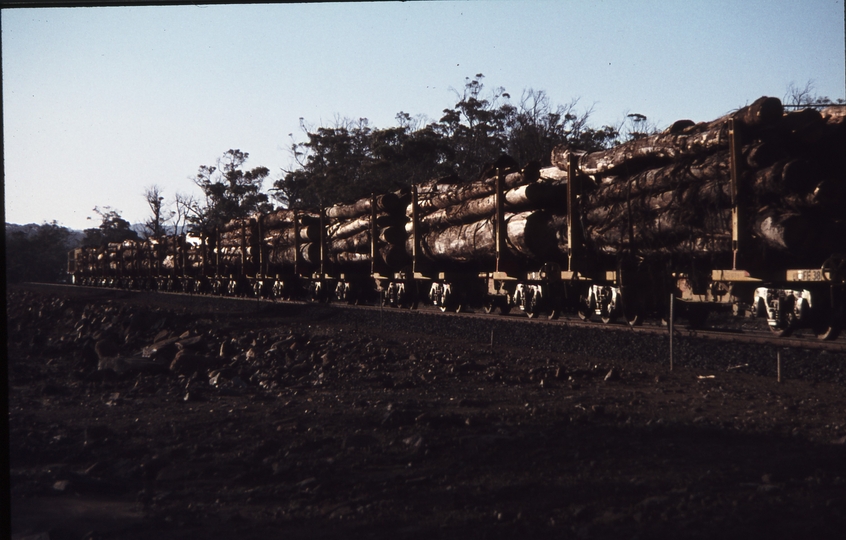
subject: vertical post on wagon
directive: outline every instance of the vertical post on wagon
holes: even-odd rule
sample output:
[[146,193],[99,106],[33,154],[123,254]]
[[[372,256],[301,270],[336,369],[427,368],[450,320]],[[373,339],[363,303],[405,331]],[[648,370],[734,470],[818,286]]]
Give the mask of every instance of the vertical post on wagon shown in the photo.
[[379,269],[377,267],[377,260],[378,248],[377,243],[378,239],[377,216],[377,202],[375,192],[371,192],[371,199],[370,230],[371,243],[370,241],[370,260],[371,266],[370,270],[371,276],[376,275]]
[[501,265],[505,241],[504,214],[504,200],[503,187],[504,181],[502,168],[496,168],[495,197],[495,254],[496,258],[495,267],[495,272],[499,272],[503,271]]
[[294,209],[293,225],[294,247],[294,274],[297,279],[299,278],[302,264],[301,265],[302,256],[301,258],[300,223],[299,210]]
[[418,261],[420,250],[419,218],[418,197],[418,190],[416,185],[411,186],[411,203],[412,213],[411,217],[412,229],[412,275],[415,276],[420,269],[418,267]]
[[577,201],[576,183],[578,180],[579,168],[578,170],[579,155],[568,151],[567,158],[567,238],[568,260],[568,271],[573,271],[573,261],[577,243],[574,228],[576,224],[574,220],[575,213],[578,212]]
[[742,154],[741,140],[737,130],[736,122],[734,118],[730,118],[728,122],[730,157],[730,183],[732,230],[731,229],[732,241],[732,270],[737,270],[737,264],[738,254],[741,248],[740,233],[741,228],[739,206],[739,190]]

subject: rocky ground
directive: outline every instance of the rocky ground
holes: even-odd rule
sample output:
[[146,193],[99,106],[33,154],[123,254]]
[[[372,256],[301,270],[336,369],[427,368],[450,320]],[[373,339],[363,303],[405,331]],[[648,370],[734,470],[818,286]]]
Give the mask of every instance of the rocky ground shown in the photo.
[[353,538],[842,538],[846,517],[846,368],[843,354],[785,352],[784,383],[776,382],[773,349],[690,340],[679,344],[676,369],[666,369],[667,337],[524,321],[255,302],[26,286],[9,289],[7,296],[11,529],[12,539]]

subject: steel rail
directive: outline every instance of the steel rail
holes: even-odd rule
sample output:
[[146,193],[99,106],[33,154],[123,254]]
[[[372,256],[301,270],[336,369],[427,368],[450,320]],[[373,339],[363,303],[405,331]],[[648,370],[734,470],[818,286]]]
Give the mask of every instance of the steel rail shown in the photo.
[[[63,284],[26,283],[23,285],[70,290],[85,290],[93,292],[109,292],[127,294],[148,294],[251,303],[261,305],[286,304],[291,305],[320,305],[353,310],[373,310],[388,313],[417,313],[428,316],[463,317],[504,321],[517,324],[541,324],[566,326],[607,331],[641,333],[657,335],[668,334],[668,327],[656,322],[645,321],[641,326],[630,326],[625,323],[602,323],[598,321],[583,321],[576,316],[562,315],[558,319],[538,318],[528,318],[519,311],[513,311],[509,314],[488,314],[476,311],[444,312],[434,306],[423,305],[414,310],[365,304],[356,305],[339,302],[318,303],[309,301],[217,295],[161,291],[149,291]],[[768,330],[760,331],[745,329],[693,329],[677,324],[674,328],[674,337],[753,344],[763,344],[781,348],[820,350],[835,352],[846,352],[846,336],[842,336],[835,340],[826,341],[811,337],[792,336],[788,337],[777,337],[770,334]]]

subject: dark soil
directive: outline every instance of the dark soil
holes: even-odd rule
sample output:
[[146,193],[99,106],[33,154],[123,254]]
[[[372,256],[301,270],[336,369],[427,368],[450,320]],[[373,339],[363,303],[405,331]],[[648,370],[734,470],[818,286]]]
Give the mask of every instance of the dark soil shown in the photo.
[[527,322],[297,304],[278,304],[25,285],[7,294],[10,465],[13,539],[352,538],[842,538],[846,519],[846,396],[843,354],[785,352],[785,382],[776,382],[773,349],[699,341],[680,344],[676,370],[666,369],[666,337]]

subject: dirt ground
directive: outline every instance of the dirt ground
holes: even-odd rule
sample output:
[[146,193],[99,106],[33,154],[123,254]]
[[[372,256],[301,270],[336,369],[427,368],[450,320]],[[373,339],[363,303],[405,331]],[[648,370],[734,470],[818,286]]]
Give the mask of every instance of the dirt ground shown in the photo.
[[[841,380],[843,355],[812,353],[821,374],[778,382],[774,377],[731,368],[747,354],[738,345],[699,345],[696,361],[668,370],[661,340],[619,332],[598,332],[531,323],[485,323],[470,318],[333,308],[329,306],[184,299],[167,295],[115,293],[26,286],[7,293],[11,535],[15,539],[444,538],[842,538],[846,517],[846,390]],[[492,348],[488,328],[497,328]],[[590,341],[595,348],[568,345]]]

